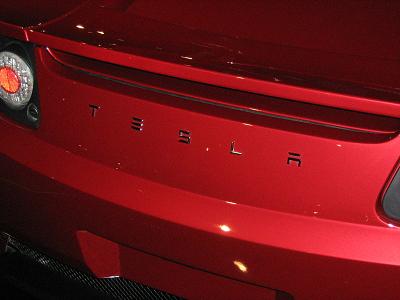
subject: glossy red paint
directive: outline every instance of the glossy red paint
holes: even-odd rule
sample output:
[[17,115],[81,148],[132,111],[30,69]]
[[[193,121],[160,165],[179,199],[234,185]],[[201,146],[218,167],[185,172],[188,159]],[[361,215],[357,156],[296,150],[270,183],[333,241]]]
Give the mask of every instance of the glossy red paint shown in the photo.
[[[77,233],[80,248],[86,264],[96,276],[103,277],[122,275],[136,281],[156,286],[164,290],[175,291],[185,296],[185,298],[199,298],[199,294],[204,299],[218,298],[222,299],[228,297],[231,299],[244,299],[249,297],[253,299],[276,299],[276,292],[272,290],[259,286],[252,285],[222,277],[206,272],[196,271],[187,266],[177,264],[159,257],[150,255],[130,248],[119,245],[103,238],[97,236],[85,231]],[[174,274],[174,279],[175,283],[171,284],[171,274]],[[184,286],[184,295],[182,292],[180,286]],[[206,286],[198,283],[207,282]],[[132,266],[128,268],[125,266]]]
[[0,20],[3,22],[12,24],[21,28],[40,25],[49,21],[53,21],[60,17],[60,18],[71,12],[75,9],[79,8],[79,5],[84,3],[85,1],[80,0],[56,1],[28,0],[20,0],[15,2],[3,1],[0,5]]
[[[39,81],[46,82],[47,88],[41,89],[41,98],[52,99],[48,104],[43,104],[41,134],[42,138],[71,152],[120,170],[174,187],[224,200],[257,207],[311,216],[318,214],[322,217],[347,221],[376,223],[374,202],[398,158],[395,148],[397,144],[390,133],[383,140],[373,141],[374,133],[356,132],[268,118],[243,111],[227,111],[227,109],[186,100],[157,92],[153,92],[96,78],[65,68],[54,61],[42,51],[43,63],[38,65]],[[286,165],[289,152],[299,153],[302,157],[303,169]],[[133,116],[144,120],[144,132],[132,131],[130,123]],[[191,145],[186,145],[178,142],[180,129],[192,132]],[[232,141],[243,156],[229,154]],[[91,114],[90,103],[100,107],[94,119]],[[326,180],[315,180],[315,174],[327,174]],[[370,172],[375,165],[380,165],[381,172]],[[313,189],[303,187],[306,182],[313,183]],[[368,202],[370,210],[359,210]],[[302,205],[292,205],[295,198]],[[363,141],[366,135],[372,139]],[[354,178],[349,182],[349,173]]]
[[[332,6],[293,6],[255,1],[245,7],[242,1],[229,1],[222,17],[216,2],[172,1],[107,1],[86,1],[46,23],[23,28],[26,22],[14,17],[12,25],[0,26],[0,33],[36,42],[36,67],[41,105],[41,124],[38,130],[27,129],[2,116],[0,120],[0,228],[55,257],[102,277],[119,275],[187,298],[224,298],[279,299],[281,290],[298,299],[398,299],[400,289],[395,279],[400,275],[399,228],[379,216],[376,207],[386,183],[395,169],[399,158],[398,47],[385,47],[397,30],[397,4],[336,4]],[[179,130],[191,131],[191,144],[179,143]],[[143,131],[131,130],[132,117],[144,120]],[[98,60],[90,61],[52,50],[47,47]],[[328,33],[335,36],[336,44],[330,41]],[[345,13],[345,9],[356,11],[357,15]]]
[[[25,29],[24,34],[28,40],[54,48],[105,61],[158,73],[272,96],[397,117],[399,116],[399,96],[397,91],[399,74],[398,45],[393,38],[398,35],[398,4],[393,2],[383,4],[336,2],[330,6],[313,2],[293,4],[283,1],[276,5],[255,0],[253,5],[246,5],[246,11],[241,10],[242,1],[232,1],[224,6],[223,20],[218,12],[221,8],[213,2],[184,2],[177,5],[175,0],[170,0],[156,5],[146,1],[85,1],[73,11],[47,23]],[[348,10],[357,11],[357,23],[352,14],[347,14]],[[42,1],[45,7],[48,1]],[[46,15],[52,11],[46,10]]]

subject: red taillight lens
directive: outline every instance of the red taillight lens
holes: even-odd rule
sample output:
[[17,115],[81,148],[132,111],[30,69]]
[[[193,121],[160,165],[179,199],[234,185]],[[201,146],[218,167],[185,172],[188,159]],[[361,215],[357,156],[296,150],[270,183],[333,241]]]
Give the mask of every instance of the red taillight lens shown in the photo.
[[17,93],[20,88],[20,84],[21,86],[20,80],[16,72],[15,71],[8,67],[4,67],[0,68],[0,87],[6,91],[8,93],[12,94]]

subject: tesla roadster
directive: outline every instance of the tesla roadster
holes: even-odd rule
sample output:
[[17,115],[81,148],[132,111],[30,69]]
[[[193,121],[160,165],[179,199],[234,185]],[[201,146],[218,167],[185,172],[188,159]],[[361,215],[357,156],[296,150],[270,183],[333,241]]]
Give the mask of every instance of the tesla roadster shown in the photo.
[[304,1],[86,0],[55,1],[45,0],[16,0],[0,2],[0,275],[31,292],[70,295],[72,288],[112,299],[274,299],[278,300],[349,299],[400,299],[400,174],[398,168],[400,149],[400,3],[395,1]]

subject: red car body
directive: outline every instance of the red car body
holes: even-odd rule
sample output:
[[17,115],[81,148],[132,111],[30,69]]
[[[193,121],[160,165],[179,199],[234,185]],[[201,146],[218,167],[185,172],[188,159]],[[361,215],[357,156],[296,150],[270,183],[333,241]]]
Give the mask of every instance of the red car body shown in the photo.
[[400,77],[400,5],[396,3],[346,1],[330,3],[308,1],[299,3],[259,1],[100,0],[96,1],[20,1],[0,5],[0,36],[33,44],[41,115],[39,128],[33,129],[20,124],[5,114],[0,116],[0,229],[48,255],[100,278],[119,276],[181,297],[193,299],[399,299],[400,287],[396,280],[400,275],[400,233],[396,222],[387,217],[382,208],[382,198],[396,171],[399,157]]

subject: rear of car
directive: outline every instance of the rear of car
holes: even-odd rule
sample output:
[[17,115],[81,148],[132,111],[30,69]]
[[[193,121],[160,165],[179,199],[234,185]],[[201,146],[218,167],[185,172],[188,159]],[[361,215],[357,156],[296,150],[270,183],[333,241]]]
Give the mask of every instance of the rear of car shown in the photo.
[[400,289],[395,279],[400,275],[398,178],[397,173],[400,144],[398,133],[400,128],[399,79],[398,4],[350,2],[331,4],[251,1],[108,1],[74,1],[52,7],[51,1],[37,1],[35,14],[25,8],[29,1],[0,5],[0,81],[1,85],[0,146],[0,224],[4,253],[19,253],[58,273],[114,298],[267,299],[397,299]]

